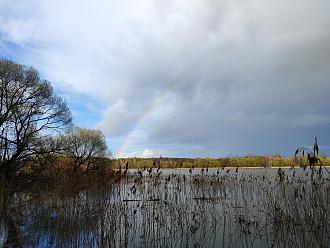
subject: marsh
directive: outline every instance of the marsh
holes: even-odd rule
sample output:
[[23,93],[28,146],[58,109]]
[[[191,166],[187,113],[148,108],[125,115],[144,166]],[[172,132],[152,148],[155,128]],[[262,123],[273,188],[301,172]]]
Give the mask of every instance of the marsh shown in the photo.
[[68,192],[55,188],[51,189],[35,187],[33,191],[17,191],[2,199],[0,233],[0,245],[7,247],[15,246],[24,247],[326,247],[330,242],[330,181],[327,174],[309,169],[282,169],[284,176],[279,176],[279,169],[241,169],[237,171],[224,169],[210,169],[202,174],[200,169],[195,169],[192,173],[184,169],[163,169],[160,174],[158,171],[139,173],[133,170],[125,175],[120,175],[110,182],[95,182],[88,188]]

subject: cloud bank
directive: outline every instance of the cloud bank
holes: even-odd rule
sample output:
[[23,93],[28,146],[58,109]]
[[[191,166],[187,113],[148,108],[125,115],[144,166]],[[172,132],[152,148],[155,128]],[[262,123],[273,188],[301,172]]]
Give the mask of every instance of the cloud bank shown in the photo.
[[80,94],[81,115],[93,113],[98,116],[85,124],[102,129],[109,139],[113,152],[119,156],[126,156],[131,154],[176,156],[218,156],[240,154],[267,154],[274,153],[291,154],[297,146],[311,144],[315,135],[319,137],[320,145],[330,146],[330,104],[328,97],[330,90],[330,17],[328,13],[330,2],[325,0],[306,1],[262,0],[243,1],[237,0],[189,0],[169,1],[149,0],[135,1],[131,0],[113,1],[98,0],[94,1],[44,1],[38,0],[0,1],[0,47],[2,55],[12,57],[23,63],[34,65],[65,95]]

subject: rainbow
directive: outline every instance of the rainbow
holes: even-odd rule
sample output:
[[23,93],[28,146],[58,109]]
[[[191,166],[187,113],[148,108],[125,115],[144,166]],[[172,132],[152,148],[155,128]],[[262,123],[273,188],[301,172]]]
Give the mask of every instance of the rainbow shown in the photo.
[[[172,81],[168,88],[161,93],[155,99],[149,107],[147,107],[145,111],[140,115],[136,124],[133,129],[133,130],[129,131],[120,147],[119,148],[115,156],[117,158],[122,157],[125,152],[127,148],[131,142],[134,138],[135,130],[136,130],[141,126],[143,122],[161,103],[166,94],[173,91],[183,82],[192,78],[194,74],[195,76],[197,66],[196,68],[195,66],[193,71],[186,72],[180,75],[179,77]],[[202,68],[201,65],[198,69],[199,72]]]
[[138,119],[138,120],[133,130],[128,132],[123,142],[119,148],[117,152],[115,157],[118,158],[123,155],[131,141],[132,140],[134,139],[135,130],[136,130],[140,127],[144,120],[156,107],[156,105],[154,104],[150,106],[141,114],[141,115]]

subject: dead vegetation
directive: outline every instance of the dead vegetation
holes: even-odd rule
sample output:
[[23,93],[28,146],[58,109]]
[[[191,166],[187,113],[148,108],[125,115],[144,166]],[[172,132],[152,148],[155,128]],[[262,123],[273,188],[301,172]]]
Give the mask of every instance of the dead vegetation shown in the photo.
[[[248,173],[242,169],[227,171],[220,168],[202,172],[198,169],[198,173],[182,173],[176,170],[150,171],[144,171],[109,174],[103,178],[95,175],[83,176],[64,185],[48,186],[41,184],[35,184],[32,190],[14,190],[2,187],[1,210],[2,215],[0,227],[3,245],[15,243],[25,247],[47,246],[56,247],[218,247],[326,247],[330,241],[329,233],[330,229],[330,183],[329,178],[324,176],[310,177],[311,169],[287,169],[274,170],[269,174]],[[296,175],[296,170],[301,174]]]

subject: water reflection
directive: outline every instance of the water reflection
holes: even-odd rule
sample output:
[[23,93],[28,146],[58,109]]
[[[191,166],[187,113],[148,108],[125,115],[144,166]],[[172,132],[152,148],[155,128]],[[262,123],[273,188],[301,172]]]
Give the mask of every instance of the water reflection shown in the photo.
[[58,190],[41,190],[31,193],[17,192],[13,195],[7,195],[2,208],[0,231],[0,246],[39,247],[164,247],[315,247],[326,247],[330,242],[330,200],[330,185],[328,176],[319,176],[316,172],[312,173],[309,169],[283,169],[284,177],[280,177],[277,169],[223,169],[210,168],[206,171],[183,169],[144,172],[131,171],[113,183],[102,185],[98,184],[71,195]]

